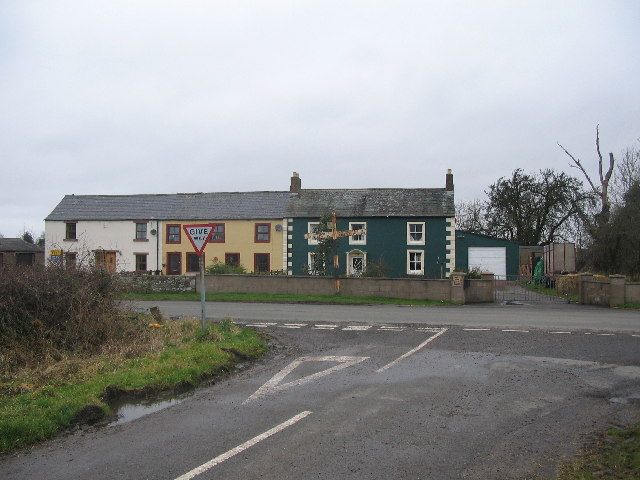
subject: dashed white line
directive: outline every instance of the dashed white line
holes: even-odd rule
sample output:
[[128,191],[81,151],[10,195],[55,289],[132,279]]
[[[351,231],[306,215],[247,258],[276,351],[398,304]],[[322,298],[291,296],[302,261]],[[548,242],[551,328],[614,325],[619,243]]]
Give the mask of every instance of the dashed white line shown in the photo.
[[276,323],[255,323],[253,324],[248,324],[245,326],[252,327],[265,328],[270,326],[274,326],[278,324]]
[[311,411],[303,411],[286,421],[278,425],[232,449],[224,453],[176,478],[176,480],[189,480],[198,475],[206,471],[262,441],[275,434],[293,425],[306,417],[312,413]]
[[596,335],[603,336],[613,336],[616,334],[610,333],[600,333]]
[[548,333],[553,334],[571,334],[571,332],[567,331],[551,331]]
[[406,330],[404,329],[406,328],[402,327],[383,326],[379,327],[378,331],[401,331]]
[[636,337],[640,337],[640,335],[636,334],[632,334],[631,336]]
[[529,333],[529,330],[513,329],[503,329],[502,332],[514,332]]
[[368,325],[364,326],[347,326],[341,329],[344,331],[365,331],[370,329],[372,327]]
[[439,332],[435,334],[430,337],[413,349],[410,350],[396,359],[384,366],[375,371],[378,373],[384,371],[397,363],[402,360],[417,352],[426,345],[447,331],[447,328],[442,328]]
[[278,328],[294,329],[298,329],[306,326],[308,324],[286,324],[286,323],[282,325],[278,325]]
[[463,330],[468,331],[490,331],[490,328],[463,328]]

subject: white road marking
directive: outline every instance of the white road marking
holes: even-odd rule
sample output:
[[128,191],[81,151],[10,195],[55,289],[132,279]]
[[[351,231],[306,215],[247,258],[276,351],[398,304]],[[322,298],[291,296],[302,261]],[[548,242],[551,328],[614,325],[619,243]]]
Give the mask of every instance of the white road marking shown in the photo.
[[435,332],[439,332],[441,329],[442,328],[431,327],[421,327],[417,328],[417,331]]
[[552,334],[571,334],[571,332],[567,331],[552,331],[548,333]]
[[315,327],[322,328],[335,328],[339,326],[336,324],[315,324]]
[[384,326],[382,326],[377,330],[382,331],[402,331],[406,328],[402,327]]
[[640,335],[636,334],[632,334],[631,336],[636,337],[640,337]]
[[[315,357],[303,356],[291,363],[275,375],[263,385],[253,394],[242,403],[245,404],[259,397],[292,387],[301,385],[354,365],[368,359],[370,357],[338,356],[329,356]],[[339,362],[339,364],[316,373],[302,377],[297,380],[286,383],[280,383],[282,380],[303,362]]]
[[365,331],[371,328],[370,324],[365,326],[347,326],[342,329],[344,331]]
[[397,363],[415,353],[432,341],[447,331],[447,328],[443,328],[438,332],[436,333],[417,346],[386,365],[375,371],[378,373],[383,372]]
[[596,335],[603,336],[613,336],[616,334],[610,333],[600,333]]
[[591,332],[588,332],[584,333],[584,335],[592,335],[592,333]]
[[468,331],[490,331],[490,328],[463,328],[463,330]]
[[248,324],[245,326],[252,327],[264,328],[267,327],[277,325],[277,323],[256,323],[252,324]]
[[282,325],[279,325],[278,328],[297,329],[304,327],[307,324],[286,324]]
[[303,411],[286,421],[278,425],[232,449],[195,468],[175,479],[176,480],[189,480],[198,475],[212,468],[230,458],[238,454],[273,435],[293,425],[306,417],[312,413],[311,411]]
[[529,333],[529,330],[513,329],[503,329],[502,332],[516,332]]

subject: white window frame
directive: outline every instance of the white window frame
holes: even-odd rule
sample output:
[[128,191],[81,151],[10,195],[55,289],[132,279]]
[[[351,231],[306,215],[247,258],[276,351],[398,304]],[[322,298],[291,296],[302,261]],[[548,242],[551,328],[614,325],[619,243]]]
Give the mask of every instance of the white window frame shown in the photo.
[[354,236],[350,236],[349,239],[349,245],[366,245],[367,237],[366,230],[367,232],[367,222],[361,222],[355,221],[357,222],[349,222],[349,230],[353,230],[354,229],[353,225],[363,225],[362,229],[363,228],[365,232],[362,236],[362,240],[356,240],[355,241]]
[[367,252],[358,249],[354,249],[346,253],[346,268],[347,276],[356,276],[352,269],[352,265],[350,261],[353,255],[361,256],[363,261],[363,266],[361,274],[366,271],[367,261]]
[[[407,222],[407,245],[425,245],[426,235],[426,226],[425,222]],[[418,241],[412,240],[410,234],[410,229],[412,225],[421,225],[422,227],[422,240]]]
[[[424,275],[425,259],[425,250],[407,250],[406,263],[406,271],[408,275]],[[421,254],[421,270],[410,270],[410,261],[411,253],[417,253]]]
[[[319,225],[319,222],[308,222],[308,226],[307,233],[313,233],[314,231],[312,227],[312,226],[317,225],[315,226]],[[319,243],[317,239],[308,238],[308,245],[318,245],[318,243]]]
[[314,265],[315,263],[311,257],[317,255],[317,252],[308,252],[308,256],[307,269],[309,275],[318,275],[318,272],[314,269]]

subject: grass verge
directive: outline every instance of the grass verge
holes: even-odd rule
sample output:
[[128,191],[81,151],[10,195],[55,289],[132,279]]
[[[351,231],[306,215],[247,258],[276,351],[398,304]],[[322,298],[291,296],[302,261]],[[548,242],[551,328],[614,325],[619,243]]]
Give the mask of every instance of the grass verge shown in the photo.
[[[425,300],[416,300],[395,298],[360,296],[326,295],[273,294],[249,293],[206,293],[206,301],[217,302],[239,302],[262,303],[290,303],[313,304],[360,305],[398,305],[431,306],[456,305],[449,301]],[[200,301],[199,293],[193,292],[166,292],[164,293],[124,293],[121,298],[128,300],[171,301]]]
[[640,310],[640,303],[626,303],[617,307],[615,308],[628,309],[633,309]]
[[616,428],[610,429],[596,442],[595,446],[585,452],[574,460],[562,466],[559,471],[558,480],[585,480],[608,479],[630,480],[640,478],[640,423],[629,428],[621,429]]
[[266,344],[253,330],[240,328],[228,322],[212,325],[204,333],[199,330],[196,322],[171,322],[157,329],[164,343],[155,351],[129,358],[125,355],[104,353],[87,357],[70,357],[62,359],[45,369],[33,369],[0,379],[0,452],[7,452],[51,437],[60,431],[76,424],[100,420],[111,412],[108,401],[114,394],[141,395],[196,385],[204,379],[231,369],[237,357],[257,357],[266,351]]

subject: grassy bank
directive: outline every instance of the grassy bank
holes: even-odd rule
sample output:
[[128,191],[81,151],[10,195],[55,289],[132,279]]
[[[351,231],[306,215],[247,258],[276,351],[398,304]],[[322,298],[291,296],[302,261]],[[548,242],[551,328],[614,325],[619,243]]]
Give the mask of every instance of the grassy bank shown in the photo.
[[49,438],[58,432],[75,424],[99,420],[111,413],[107,400],[126,394],[137,396],[196,385],[204,379],[226,371],[233,367],[236,357],[257,357],[266,351],[266,345],[256,333],[248,329],[242,329],[228,322],[210,326],[204,334],[200,332],[196,322],[171,322],[165,325],[155,325],[148,327],[151,332],[143,349],[104,348],[101,353],[90,355],[71,355],[45,361],[36,368],[26,368],[0,378],[0,451],[5,452]]
[[599,439],[593,447],[571,462],[562,466],[557,480],[584,480],[607,479],[631,480],[640,478],[640,423],[626,429],[609,429],[604,436]]
[[[290,303],[313,304],[360,305],[402,305],[431,306],[454,305],[451,301],[416,300],[393,298],[361,296],[326,295],[269,294],[253,293],[206,293],[206,301],[217,302],[241,302],[264,303]],[[200,301],[200,296],[198,292],[180,292],[174,293],[168,292],[166,293],[125,293],[120,297],[127,300],[172,301]]]

